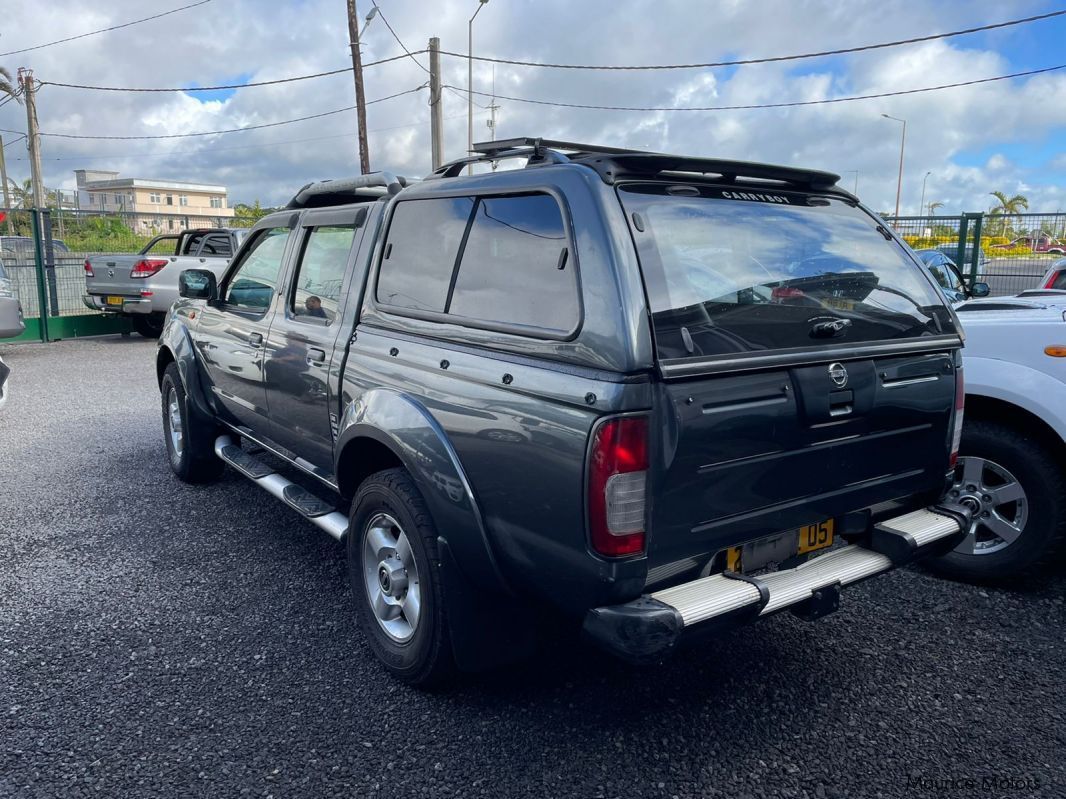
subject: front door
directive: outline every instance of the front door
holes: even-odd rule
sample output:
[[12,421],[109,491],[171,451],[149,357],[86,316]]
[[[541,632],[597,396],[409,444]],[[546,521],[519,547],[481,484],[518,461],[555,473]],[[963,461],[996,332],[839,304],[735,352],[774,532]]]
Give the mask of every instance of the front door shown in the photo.
[[271,410],[271,436],[279,444],[310,464],[323,476],[330,477],[333,472],[333,407],[335,380],[330,380],[331,370],[338,370],[343,356],[345,337],[341,322],[348,296],[359,292],[349,288],[358,234],[358,224],[366,215],[349,209],[342,212],[309,212],[302,221],[298,258],[269,331],[268,354],[265,369],[268,403]]
[[219,291],[219,302],[204,307],[194,335],[195,344],[205,364],[212,391],[218,399],[232,422],[262,431],[266,428],[266,397],[263,366],[266,342],[285,257],[292,232],[287,226],[259,230],[249,247],[244,250],[240,260],[224,279]]

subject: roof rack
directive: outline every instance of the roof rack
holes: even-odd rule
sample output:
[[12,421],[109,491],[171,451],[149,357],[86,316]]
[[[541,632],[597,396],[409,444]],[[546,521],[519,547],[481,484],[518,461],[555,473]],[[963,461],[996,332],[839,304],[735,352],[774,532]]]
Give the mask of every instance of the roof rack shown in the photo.
[[437,178],[457,177],[467,165],[513,158],[527,158],[527,167],[550,163],[581,163],[594,169],[606,183],[612,184],[622,177],[632,178],[692,174],[715,176],[719,181],[734,183],[738,181],[771,181],[809,190],[832,190],[850,196],[845,190],[835,187],[841,177],[831,172],[748,162],[674,155],[655,152],[528,137],[476,143],[471,147],[474,155],[453,161],[438,168],[432,175]]
[[407,185],[407,180],[387,172],[376,172],[349,178],[311,182],[302,187],[284,208],[289,209],[324,207],[362,201],[372,201],[382,196],[396,194]]

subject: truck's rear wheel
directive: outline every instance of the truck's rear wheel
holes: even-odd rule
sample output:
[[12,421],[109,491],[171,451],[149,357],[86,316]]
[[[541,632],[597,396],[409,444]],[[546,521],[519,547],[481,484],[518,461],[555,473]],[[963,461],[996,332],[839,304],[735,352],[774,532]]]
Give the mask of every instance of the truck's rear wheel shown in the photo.
[[151,313],[149,314],[132,316],[132,323],[135,331],[139,333],[143,337],[155,339],[160,337],[164,326],[165,314],[159,313]]
[[949,497],[974,509],[974,521],[968,536],[954,551],[929,563],[935,570],[949,576],[972,581],[992,581],[1016,575],[1034,566],[1061,546],[1066,535],[1066,486],[1061,463],[1035,437],[1005,425],[983,420],[967,420],[964,425],[959,464]]
[[224,468],[224,463],[214,454],[214,440],[218,429],[209,421],[203,419],[190,407],[177,364],[172,363],[166,367],[161,385],[163,428],[168,457],[172,470],[182,481],[195,484],[209,482],[217,478]]
[[351,587],[358,606],[360,625],[374,653],[390,673],[409,684],[427,687],[444,681],[454,670],[447,616],[445,612],[437,551],[437,532],[420,493],[405,470],[394,468],[374,474],[362,484],[352,504],[347,542],[347,557]]

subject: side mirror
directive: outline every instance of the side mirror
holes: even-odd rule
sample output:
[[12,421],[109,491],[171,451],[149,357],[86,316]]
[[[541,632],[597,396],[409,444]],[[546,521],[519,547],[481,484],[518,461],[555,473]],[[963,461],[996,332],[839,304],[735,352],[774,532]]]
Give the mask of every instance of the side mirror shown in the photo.
[[196,299],[203,299],[211,302],[217,299],[218,291],[216,277],[211,271],[199,269],[189,269],[181,272],[179,279],[179,296],[183,298]]
[[990,288],[988,284],[984,282],[978,282],[973,284],[970,290],[970,295],[975,298],[987,297],[990,293]]

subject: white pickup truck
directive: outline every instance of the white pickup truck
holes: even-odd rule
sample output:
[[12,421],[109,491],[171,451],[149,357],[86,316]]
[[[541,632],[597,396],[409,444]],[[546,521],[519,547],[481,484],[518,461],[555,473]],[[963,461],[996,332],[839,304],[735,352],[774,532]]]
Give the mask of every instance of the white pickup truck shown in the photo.
[[952,497],[975,512],[970,534],[954,551],[931,564],[951,576],[980,582],[1014,576],[1057,553],[1066,543],[1066,291],[1031,290],[1014,297],[971,300],[955,308],[966,332],[964,353],[965,419]]
[[145,337],[159,338],[166,313],[178,297],[178,280],[182,271],[193,268],[208,269],[220,277],[246,234],[246,229],[188,229],[180,233],[161,235],[153,239],[137,254],[111,254],[91,256],[84,261],[86,292],[82,302],[91,309],[130,316],[135,330]]

